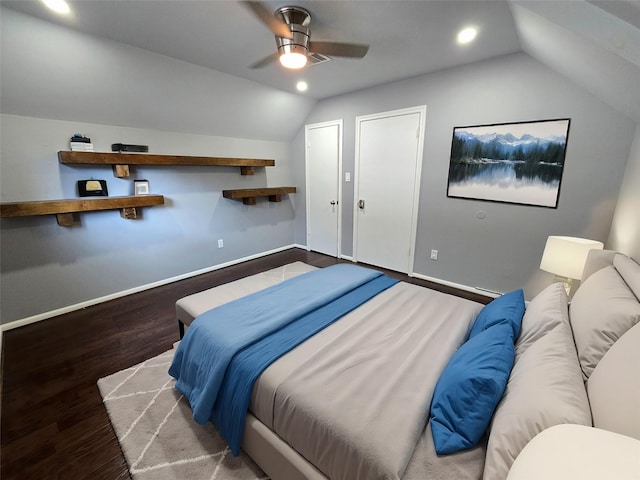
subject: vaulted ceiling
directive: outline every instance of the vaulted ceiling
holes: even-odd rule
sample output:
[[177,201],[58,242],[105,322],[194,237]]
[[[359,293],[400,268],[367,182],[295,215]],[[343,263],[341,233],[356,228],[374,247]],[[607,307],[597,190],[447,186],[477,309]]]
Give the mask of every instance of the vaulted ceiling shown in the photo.
[[[307,67],[301,71],[286,71],[275,62],[261,69],[252,69],[251,65],[276,50],[273,34],[240,2],[229,0],[224,1],[128,0],[69,1],[73,13],[64,17],[51,13],[37,0],[2,0],[2,5],[91,34],[104,37],[290,92],[296,92],[295,83],[304,79],[310,88],[303,94],[315,99],[331,97],[368,87],[503,55],[523,51],[567,77],[640,124],[640,1],[451,1],[365,0],[335,1],[319,0],[265,1],[265,6],[271,10],[291,4],[305,8],[312,14],[311,39],[369,44],[369,53],[361,60],[336,57],[327,62]],[[454,40],[458,31],[469,24],[479,29],[477,41],[461,47]]]

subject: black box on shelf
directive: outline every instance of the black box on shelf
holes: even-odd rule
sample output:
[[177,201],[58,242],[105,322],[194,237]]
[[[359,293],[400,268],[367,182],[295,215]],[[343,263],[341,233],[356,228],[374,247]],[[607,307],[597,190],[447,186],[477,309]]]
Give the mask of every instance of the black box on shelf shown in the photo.
[[117,152],[148,152],[148,146],[144,145],[135,145],[119,143],[111,144],[112,151]]

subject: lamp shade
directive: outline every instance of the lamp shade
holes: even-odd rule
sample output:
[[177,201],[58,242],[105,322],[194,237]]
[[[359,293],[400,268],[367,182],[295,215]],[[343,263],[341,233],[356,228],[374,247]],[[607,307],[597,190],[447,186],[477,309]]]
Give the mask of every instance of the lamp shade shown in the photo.
[[540,269],[564,277],[572,279],[577,279],[581,278],[588,252],[593,249],[597,249],[601,250],[604,246],[602,242],[581,238],[561,236],[549,236],[547,240],[540,264]]

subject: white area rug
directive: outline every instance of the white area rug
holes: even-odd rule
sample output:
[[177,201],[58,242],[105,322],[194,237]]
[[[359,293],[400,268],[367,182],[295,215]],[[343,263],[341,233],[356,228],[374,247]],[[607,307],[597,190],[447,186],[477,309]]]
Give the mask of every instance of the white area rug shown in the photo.
[[198,425],[193,419],[188,401],[174,388],[175,381],[167,372],[175,350],[171,350],[135,366],[98,380],[98,386],[134,480],[256,480],[269,478],[243,453],[238,457],[233,456],[212,424]]

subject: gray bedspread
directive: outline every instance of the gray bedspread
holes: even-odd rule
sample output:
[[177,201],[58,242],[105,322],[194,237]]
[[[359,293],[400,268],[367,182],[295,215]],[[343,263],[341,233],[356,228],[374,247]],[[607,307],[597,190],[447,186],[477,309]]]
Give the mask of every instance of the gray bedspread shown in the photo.
[[427,423],[431,398],[438,377],[451,356],[464,340],[471,323],[483,305],[406,283],[400,283],[379,295],[307,341],[277,361],[264,372],[255,384],[250,408],[254,415],[332,480],[421,479],[481,479],[484,458],[484,446],[447,457],[436,457]]

